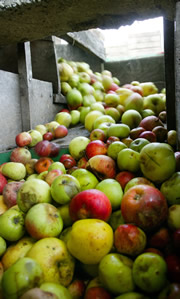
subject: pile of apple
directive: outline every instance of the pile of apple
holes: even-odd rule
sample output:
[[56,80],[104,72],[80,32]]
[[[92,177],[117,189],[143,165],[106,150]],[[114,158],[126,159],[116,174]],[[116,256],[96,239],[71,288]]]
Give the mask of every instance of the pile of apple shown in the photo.
[[[60,111],[50,123],[37,126],[34,130],[19,133],[16,137],[17,147],[11,151],[10,160],[0,166],[0,298],[9,299],[47,298],[70,299],[146,299],[150,298],[165,299],[180,299],[180,153],[177,149],[177,138],[175,130],[168,131],[166,127],[166,112],[165,91],[158,93],[157,87],[151,82],[140,83],[135,81],[120,87],[120,82],[107,70],[100,73],[93,73],[87,63],[67,61],[61,59],[59,62],[62,90],[67,100],[67,109]],[[89,132],[89,137],[76,136],[70,141],[67,153],[58,158],[59,146],[54,142],[56,128],[67,129],[81,122]],[[32,151],[28,148],[32,148],[40,158],[32,158]],[[54,138],[45,137],[50,132]]]

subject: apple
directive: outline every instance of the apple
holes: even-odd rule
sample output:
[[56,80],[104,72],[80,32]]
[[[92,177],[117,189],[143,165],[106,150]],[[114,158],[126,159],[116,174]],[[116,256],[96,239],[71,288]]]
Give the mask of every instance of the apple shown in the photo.
[[139,112],[140,113],[142,112],[144,104],[144,100],[142,96],[138,93],[137,92],[133,92],[129,97],[128,96],[124,103],[125,110],[135,110]]
[[120,184],[123,190],[124,190],[125,187],[128,182],[135,177],[135,174],[133,172],[127,171],[120,171],[116,176],[115,178]]
[[1,236],[0,239],[0,256],[1,256],[6,252],[7,246],[6,242]]
[[138,152],[140,152],[142,148],[146,145],[150,143],[147,139],[143,138],[138,138],[134,140],[133,140],[130,145],[129,148],[134,150]]
[[117,104],[120,104],[124,106],[125,106],[125,102],[128,97],[133,94],[133,91],[128,88],[120,87],[118,87],[120,88],[116,90],[117,95],[118,93],[119,99],[119,103]]
[[103,113],[105,113],[105,109],[102,103],[98,102],[94,102],[96,103],[92,103],[90,106],[90,109],[93,110],[98,110],[102,112]]
[[167,139],[167,134],[168,132],[166,128],[162,126],[155,126],[157,127],[153,128],[152,132],[156,135],[156,138],[157,142],[165,142]]
[[115,121],[111,116],[107,115],[103,115],[99,116],[99,117],[95,119],[93,126],[93,130],[94,129],[100,128],[98,127],[103,123],[110,123],[115,124]]
[[71,117],[71,126],[73,126],[77,125],[80,121],[80,112],[79,111],[74,109],[73,111],[72,109],[70,113]]
[[114,122],[118,122],[120,120],[121,116],[120,112],[118,111],[119,110],[113,107],[107,107],[105,110],[105,114],[108,115],[109,115],[116,121]]
[[[37,240],[44,238],[51,237],[57,237],[61,232],[63,228],[63,222],[60,214],[57,208],[51,204],[47,203],[40,203],[31,207],[26,214],[25,219],[25,227],[30,236]],[[41,215],[41,217],[38,216]]]
[[96,189],[101,191],[102,192],[107,196],[111,203],[112,209],[113,211],[119,208],[120,208],[121,202],[123,195],[123,191],[121,186],[117,180],[109,178],[103,180],[96,185]]
[[89,95],[89,94],[92,95],[94,94],[94,90],[93,86],[86,82],[83,82],[78,84],[78,89],[82,96]]
[[85,294],[84,299],[112,299],[111,293],[106,290],[106,289],[101,286],[94,286],[96,287],[91,287],[86,290]]
[[175,155],[176,163],[176,171],[180,171],[180,151],[177,151],[173,154]]
[[94,189],[98,183],[99,182],[95,175],[91,172],[86,169],[80,168],[75,170],[70,174],[73,176],[78,180],[80,185],[81,191],[83,191],[89,189]]
[[7,178],[17,181],[19,181],[25,178],[26,174],[26,169],[23,163],[17,162],[8,162],[4,164],[2,168],[2,174]]
[[47,127],[44,125],[40,124],[36,126],[35,129],[36,130],[40,132],[42,136],[43,135],[47,132]]
[[65,204],[58,207],[57,208],[60,213],[61,217],[63,221],[63,230],[60,235],[61,241],[62,239],[63,241],[62,236],[64,233],[66,228],[69,228],[67,229],[71,230],[71,227],[72,223],[73,223],[69,213],[69,203],[67,204]]
[[104,100],[105,95],[106,93],[105,92],[101,90],[95,89],[94,93],[93,94],[97,102],[103,102]]
[[[56,121],[52,121],[44,125],[47,127],[48,132],[51,132],[53,135],[54,137],[54,131],[57,126],[59,126],[59,123]],[[70,112],[65,112],[68,113]]]
[[107,139],[108,137],[108,131],[110,126],[115,125],[111,122],[104,122],[102,123],[97,127],[102,130],[103,130],[106,136]]
[[99,140],[93,140],[95,141],[90,141],[86,147],[85,152],[86,157],[89,159],[94,156],[97,155],[105,155],[107,152],[107,146],[103,141]]
[[107,138],[106,143],[109,148],[109,145],[117,141],[120,141],[120,138],[115,136],[111,136]]
[[116,164],[114,160],[112,158],[105,155],[96,155],[89,159],[87,164],[86,169],[90,171],[94,174],[95,174],[97,178],[101,180],[109,178],[114,178],[116,175]]
[[106,74],[102,74],[102,82],[103,86],[106,91],[109,90],[113,82],[112,76],[110,76]]
[[31,143],[27,145],[30,147],[33,147],[39,142],[43,140],[42,134],[38,131],[34,129],[30,130],[28,132],[30,135],[32,139]]
[[3,198],[4,202],[7,206],[9,208],[17,204],[17,193],[20,188],[24,183],[24,181],[18,181],[20,182],[13,181],[15,182],[10,182],[6,184],[3,190]]
[[115,93],[107,93],[104,98],[104,101],[106,105],[112,107],[116,107],[119,103],[119,96]]
[[16,134],[15,141],[17,146],[20,147],[28,146],[32,141],[32,139],[31,135],[27,132],[23,132],[19,133],[17,136]]
[[128,181],[124,189],[124,193],[132,187],[134,186],[143,184],[148,185],[155,187],[153,183],[149,180],[144,177],[140,177],[136,176],[137,177],[133,176],[135,177]]
[[119,295],[119,294],[128,292],[132,291],[136,288],[135,287],[132,274],[133,260],[130,258],[124,255],[122,255],[118,253],[110,253],[108,254],[102,258],[99,264],[99,278],[103,286],[108,290],[114,295]]
[[171,242],[171,238],[169,229],[166,227],[162,226],[152,234],[153,235],[148,236],[148,244],[150,247],[154,247],[162,250]]
[[74,222],[80,219],[92,218],[99,219],[103,220],[107,222],[109,220],[112,210],[111,203],[109,199],[102,191],[93,189],[89,189],[80,192],[72,198],[70,202],[69,207],[70,216],[73,222]]
[[51,193],[52,197],[55,201],[56,202],[61,204],[65,204],[71,201],[71,200],[76,194],[80,192],[80,186],[79,182],[76,178],[71,175],[67,174],[63,174],[59,176],[53,181],[53,182],[50,188],[51,188]]
[[0,216],[0,236],[6,240],[11,242],[19,240],[24,234],[25,232],[24,221],[24,217],[23,213],[20,209],[16,208],[10,208],[1,215]]
[[146,130],[140,134],[139,137],[139,138],[143,138],[148,140],[150,143],[155,142],[157,141],[156,134],[155,133],[151,131],[146,131]]
[[150,94],[152,95],[145,96],[144,99],[144,109],[152,109],[150,110],[154,111],[155,115],[157,115],[158,116],[160,112],[164,111],[166,109],[166,105],[164,100],[161,94]]
[[168,255],[165,259],[165,260],[167,264],[168,274],[168,278],[171,282],[180,283],[180,259],[179,255],[173,254]]
[[43,140],[45,140],[52,141],[54,138],[54,134],[51,132],[45,132],[47,133],[43,134]]
[[20,298],[21,299],[33,298],[34,299],[43,299],[41,298],[48,299],[57,299],[57,296],[54,294],[50,292],[46,292],[37,287],[35,287],[29,290],[24,293],[23,294]]
[[175,205],[171,205],[168,210],[168,216],[167,220],[168,226],[171,230],[175,230],[180,228],[180,219],[179,215],[180,211],[180,205],[178,204],[173,204]]
[[109,145],[107,151],[107,155],[116,161],[118,154],[121,150],[127,148],[127,147],[123,142],[119,141],[115,141],[110,144]]
[[63,163],[59,161],[53,161],[48,168],[48,172],[49,172],[54,169],[58,169],[62,171],[64,175],[66,172],[66,171],[65,167]]
[[175,130],[169,130],[167,133],[167,143],[172,146],[176,146],[177,144],[177,131]]
[[[91,105],[96,103],[96,99],[95,98],[92,94],[88,94],[83,96],[83,101],[82,105],[85,107],[90,107],[91,109]],[[102,110],[96,109],[93,110],[97,110],[101,111]]]
[[54,138],[58,139],[56,138],[62,138],[68,135],[68,131],[67,127],[63,125],[60,125],[56,127],[54,131]]
[[50,155],[51,149],[50,142],[47,140],[43,140],[39,142],[35,145],[34,150],[38,156],[43,157],[48,157]]
[[44,181],[45,180],[51,187],[51,185],[55,178],[61,175],[62,174],[64,173],[59,169],[53,169],[49,171],[47,171],[47,175],[46,173]]
[[146,296],[142,293],[136,292],[128,292],[123,294],[122,294],[116,297],[115,299],[148,299],[150,298]]
[[126,223],[132,223],[136,225],[145,231],[152,231],[160,227],[167,219],[168,213],[168,209],[167,202],[163,194],[156,188],[149,185],[145,185],[136,185],[132,187],[124,193],[121,203],[121,209],[122,215]]
[[59,162],[61,162],[63,164],[66,169],[68,169],[76,165],[76,160],[69,154],[64,154],[60,157]]
[[100,129],[95,129],[90,132],[90,136],[89,137],[91,141],[96,140],[100,140],[104,142],[105,142],[107,138],[106,139],[106,135],[104,131]]
[[129,136],[130,131],[130,127],[128,125],[121,123],[117,124],[113,124],[109,127],[107,132],[108,136],[108,137],[113,136],[115,136],[119,138],[125,138]]
[[134,257],[142,253],[146,246],[147,240],[146,235],[143,230],[136,226],[137,225],[129,224],[120,224],[116,229],[114,233],[114,244],[117,251],[119,253]]
[[64,286],[68,286],[72,280],[74,273],[75,262],[73,257],[69,253],[66,245],[63,241],[58,238],[54,237],[48,237],[36,241],[27,253],[26,256],[31,258],[37,262],[40,266],[42,270],[43,274],[43,282],[51,282],[59,284]]
[[119,170],[126,170],[132,172],[137,172],[140,168],[140,153],[136,151],[129,148],[125,148],[120,151],[117,156],[117,163]]
[[55,295],[55,298],[60,299],[72,299],[71,295],[68,289],[62,285],[57,283],[51,282],[45,282],[40,285],[40,289],[46,292],[51,293]]
[[79,74],[75,73],[73,74],[71,74],[73,75],[69,78],[68,83],[72,88],[77,87],[79,83]]
[[100,219],[96,219],[92,218],[93,219],[81,219],[74,222],[67,241],[67,247],[69,251],[76,259],[82,263],[86,264],[95,265],[99,263],[104,256],[109,253],[112,247],[113,243],[113,231],[108,223]]
[[180,295],[180,284],[178,283],[168,283],[168,285],[164,288],[162,290],[159,294],[158,299],[165,299],[163,298],[170,299],[178,299],[178,298]]
[[167,281],[167,266],[165,260],[159,255],[155,253],[143,253],[136,257],[136,258],[133,264],[133,278],[136,285],[139,289],[148,293],[154,293],[160,291],[166,285]]
[[172,237],[173,245],[176,251],[178,252],[180,248],[180,229],[177,229],[173,232]]
[[58,67],[60,76],[61,82],[64,81],[70,80],[69,79],[73,74],[74,72],[71,66],[65,61],[58,63]]
[[104,88],[102,82],[101,82],[96,79],[93,83],[91,83],[95,90],[99,90],[104,91]]
[[86,169],[87,164],[88,160],[86,157],[84,157],[80,158],[77,162],[77,167],[80,168]]
[[40,174],[41,173],[48,170],[49,166],[53,163],[53,160],[49,157],[42,157],[38,159],[34,166],[36,173]]
[[3,174],[0,173],[0,196],[2,194],[5,187],[8,182],[6,178]]
[[67,82],[61,82],[61,93],[65,96],[66,96],[68,92],[72,89],[71,85]]
[[150,95],[150,94],[154,94],[158,92],[158,88],[156,86],[153,82],[143,82],[138,85],[142,88],[143,92],[143,95],[144,97]]
[[23,147],[17,147],[13,149],[10,155],[10,161],[13,162],[19,162],[25,164],[31,159],[31,153],[27,148]]
[[69,128],[69,127],[71,123],[72,118],[71,117],[70,113],[64,112],[60,112],[55,115],[55,120],[54,118],[55,122],[56,122],[60,125],[64,125],[65,127]]
[[54,142],[50,142],[50,152],[49,156],[52,157],[57,157],[59,154],[60,149],[60,145],[59,144]]
[[75,87],[73,88],[69,91],[67,92],[66,96],[68,107],[73,110],[73,109],[77,109],[78,107],[82,105],[83,100],[81,92],[76,88]]
[[165,196],[168,203],[168,205],[179,204],[180,204],[180,172],[175,172],[169,179],[163,182],[160,188],[160,190],[164,195]]
[[143,147],[140,153],[140,168],[143,174],[146,178],[151,180],[153,182],[157,183],[161,183],[169,178],[175,172],[176,166],[176,162],[174,154],[174,152],[171,146],[165,143],[153,142]]
[[39,160],[35,158],[31,158],[25,165],[27,175],[30,175],[35,173],[35,163]]
[[167,111],[165,110],[163,111],[161,111],[158,116],[161,121],[165,124],[167,120]]
[[130,109],[126,111],[125,111],[122,116],[121,118],[121,122],[124,124],[128,125],[130,128],[131,129],[136,128],[140,123],[142,119],[142,118],[141,114],[136,110],[134,109]]
[[90,139],[84,136],[79,136],[72,138],[69,144],[69,151],[72,156],[75,160],[78,160],[84,156],[86,147],[90,141]]
[[28,290],[36,286],[39,286],[43,281],[43,274],[40,266],[36,261],[32,259],[27,257],[22,257],[24,258],[21,258],[14,264],[5,271],[2,278],[2,288],[3,296],[5,296],[5,298],[19,298]]
[[163,123],[161,121],[157,116],[153,115],[149,116],[148,116],[142,119],[139,125],[139,126],[144,128],[147,131],[152,131],[155,127],[160,126],[164,127]]
[[32,206],[38,203],[50,203],[52,199],[51,197],[50,188],[50,187],[47,182],[43,181],[44,180],[36,179],[37,178],[25,181],[18,191],[17,198],[17,203],[19,207],[23,212],[27,212]]
[[155,115],[154,111],[153,111],[150,109],[143,109],[141,112],[142,118],[144,118],[148,116]]
[[140,137],[138,136],[144,131],[146,130],[142,127],[138,127],[137,125],[137,127],[130,130],[129,137],[133,139],[134,140]]
[[94,128],[94,123],[95,121],[98,117],[103,115],[104,114],[100,111],[98,110],[95,110],[91,111],[86,115],[84,125],[85,125],[85,129],[87,129],[90,133]]
[[114,210],[116,211],[112,211],[109,221],[110,226],[112,227],[113,231],[115,231],[118,226],[122,224],[124,224],[124,220],[122,216],[121,210]]

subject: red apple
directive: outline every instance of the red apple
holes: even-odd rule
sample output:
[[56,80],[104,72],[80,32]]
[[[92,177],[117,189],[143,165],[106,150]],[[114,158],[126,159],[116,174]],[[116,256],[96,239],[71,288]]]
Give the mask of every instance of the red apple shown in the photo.
[[15,138],[15,141],[17,145],[17,146],[22,147],[27,146],[32,142],[32,138],[30,134],[27,132],[23,132],[19,133]]
[[152,231],[160,227],[167,219],[168,213],[168,209],[167,202],[163,194],[156,188],[152,186],[148,185],[136,185],[126,191],[122,199],[121,205],[121,209],[122,215],[126,223],[133,223],[141,228],[146,231]]
[[54,142],[50,142],[50,152],[49,156],[51,157],[55,157],[58,156],[60,148],[60,145]]
[[129,181],[135,177],[135,174],[129,171],[122,171],[118,173],[115,178],[120,184],[122,188],[123,189],[124,189],[126,185]]
[[16,205],[17,203],[17,195],[18,191],[20,188],[24,183],[24,181],[21,181],[17,182],[11,182],[5,185],[4,189],[3,190],[3,198],[4,202],[7,206],[9,208]]
[[85,152],[86,157],[89,159],[94,156],[97,155],[105,155],[107,152],[107,146],[103,141],[99,140],[95,140],[91,141],[86,147]]
[[85,169],[87,165],[88,161],[89,160],[85,157],[83,157],[79,159],[77,163],[77,167],[80,168],[84,168]]
[[163,289],[160,293],[158,297],[158,299],[179,299],[180,297],[180,283],[170,283],[169,285],[169,282],[165,288],[163,288]]
[[91,141],[96,140],[100,140],[104,142],[106,141],[106,135],[104,131],[100,129],[95,129],[91,131],[90,136],[91,137],[89,137]]
[[150,142],[156,142],[157,141],[155,133],[151,131],[146,131],[142,132],[139,136],[139,138],[143,138],[148,140]]
[[31,160],[31,153],[27,148],[23,147],[18,147],[14,149],[13,149],[10,156],[10,161],[13,162],[19,162],[25,165],[27,163]]
[[176,251],[177,249],[177,252],[180,252],[180,229],[177,229],[173,232],[172,237],[173,245]]
[[64,125],[60,125],[56,127],[54,131],[54,136],[57,140],[57,138],[62,138],[66,136],[67,136],[68,132],[67,126],[66,128]]
[[103,287],[99,286],[95,286],[95,287],[88,288],[85,294],[84,299],[111,299],[113,298],[109,292]]
[[70,218],[71,216],[72,221],[75,221],[80,219],[93,218],[100,219],[106,221],[108,221],[110,217],[112,210],[111,202],[108,198],[102,191],[93,189],[89,189],[80,192],[71,199],[69,206]]
[[7,180],[4,175],[0,173],[0,194],[4,193],[3,192],[3,190],[6,184],[8,183]]
[[168,132],[166,128],[162,126],[155,126],[157,127],[153,128],[152,132],[156,135],[156,138],[157,142],[165,142],[167,139],[167,132]]
[[48,157],[50,155],[51,149],[51,143],[47,140],[43,140],[39,142],[35,145],[34,149],[37,155],[41,157]]
[[52,141],[54,138],[54,136],[52,132],[45,132],[47,133],[43,134],[43,140],[45,140]]
[[70,110],[65,108],[62,109],[58,112],[65,112],[70,113]]
[[87,165],[86,169],[87,169],[96,175],[98,179],[102,180],[108,178],[115,178],[116,174],[116,165],[115,161],[111,158],[105,155],[96,155],[89,159]]
[[167,112],[165,111],[161,111],[158,116],[160,120],[164,123],[166,123],[167,119]]
[[112,136],[108,137],[108,139],[106,141],[106,143],[108,146],[112,143],[116,141],[120,141],[119,137],[113,136]]
[[64,164],[65,168],[67,169],[71,168],[76,165],[76,160],[69,154],[64,154],[60,157],[59,161]]
[[176,170],[177,172],[180,171],[180,151],[176,151],[178,152],[175,152],[176,166]]
[[158,229],[155,233],[148,237],[148,243],[150,247],[154,247],[160,249],[162,249],[167,246],[170,241],[170,234],[169,230],[165,227],[160,227],[162,228]]
[[79,167],[78,166],[74,166],[72,167],[68,169],[67,169],[66,173],[69,174],[73,174],[71,173],[77,169],[79,169]]
[[64,172],[59,169],[53,169],[49,171],[45,177],[45,181],[51,186],[51,185],[55,178],[62,174],[64,174],[62,173]]
[[163,254],[162,251],[159,250],[159,249],[151,247],[149,247],[145,249],[144,252],[150,252],[158,254],[163,257],[165,256]]
[[116,249],[119,253],[132,256],[136,256],[143,252],[146,246],[146,242],[147,240],[146,235],[143,230],[136,226],[137,225],[129,224],[123,224],[118,226],[114,233],[114,245]]
[[180,259],[179,255],[173,254],[168,255],[165,259],[167,264],[168,272],[168,277],[171,282],[175,282],[180,283]]
[[148,116],[142,119],[139,125],[139,126],[144,128],[145,130],[150,131],[157,126],[164,126],[162,122],[157,116],[151,115],[152,116]]
[[146,130],[142,127],[137,127],[132,129],[131,130],[129,136],[131,138],[134,140],[138,138],[139,138],[140,134]]
[[72,298],[77,299],[83,298],[86,286],[84,281],[81,279],[75,279],[67,286],[69,287],[67,287],[72,297]]

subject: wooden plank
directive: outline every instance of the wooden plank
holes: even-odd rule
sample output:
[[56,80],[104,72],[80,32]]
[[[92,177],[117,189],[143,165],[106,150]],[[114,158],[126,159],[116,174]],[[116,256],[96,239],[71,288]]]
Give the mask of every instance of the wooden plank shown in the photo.
[[166,99],[167,119],[167,129],[170,130],[176,129],[176,122],[175,101],[175,76],[174,55],[174,21],[170,21],[164,18],[164,54],[165,70],[166,90]]
[[175,84],[176,92],[175,104],[176,106],[176,123],[178,139],[178,150],[180,150],[180,2],[177,2],[176,7],[176,22],[175,41],[175,72],[176,86]]

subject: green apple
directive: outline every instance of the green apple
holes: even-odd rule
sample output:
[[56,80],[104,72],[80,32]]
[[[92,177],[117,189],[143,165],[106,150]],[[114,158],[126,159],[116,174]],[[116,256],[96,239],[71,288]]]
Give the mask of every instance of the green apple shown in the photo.
[[142,119],[141,113],[134,109],[130,109],[126,111],[122,114],[122,115],[121,119],[122,123],[128,125],[130,128],[131,129],[138,127]]
[[164,195],[165,196],[167,201],[169,205],[180,204],[180,172],[175,172],[169,179],[163,182],[160,188],[160,190]]
[[107,93],[104,98],[104,101],[106,105],[112,107],[116,107],[119,103],[119,96],[115,93]]
[[113,107],[109,107],[105,109],[105,114],[110,116],[116,121],[114,122],[118,122],[120,119],[121,115],[117,108]]
[[168,226],[171,230],[173,230],[180,229],[180,216],[179,218],[180,212],[180,205],[178,204],[174,204],[169,207],[168,220],[167,218]]
[[82,95],[83,96],[91,94],[93,95],[94,94],[94,90],[93,86],[86,82],[82,82],[84,83],[79,83],[77,87],[80,92]]
[[63,174],[54,179],[54,180],[51,185],[51,194],[53,199],[57,202],[61,204],[65,204],[69,202],[75,195],[81,191],[80,183],[79,182],[76,178],[71,175],[65,174]]
[[106,93],[100,90],[95,90],[93,94],[97,102],[104,102],[105,94]]
[[93,83],[92,86],[93,86],[95,90],[99,90],[104,91],[104,87],[102,83],[103,82],[97,81]]
[[146,145],[150,143],[147,139],[143,138],[138,138],[134,140],[133,140],[130,145],[129,148],[130,148],[138,152],[141,152],[142,148]]
[[16,241],[20,239],[24,234],[25,233],[24,220],[24,215],[22,211],[18,208],[17,209],[11,208],[0,215],[0,236],[4,239],[8,241]]
[[70,114],[71,116],[71,125],[73,126],[77,125],[80,121],[80,112],[77,110],[71,110]]
[[141,293],[135,292],[127,292],[127,293],[120,295],[114,298],[117,299],[148,299],[150,298]]
[[98,128],[98,129],[102,130],[105,134],[108,139],[108,131],[110,126],[114,124],[110,122],[105,122],[101,124],[100,124]]
[[19,181],[25,178],[26,174],[26,169],[23,163],[17,162],[8,162],[4,164],[1,171],[4,176],[7,177],[12,180]]
[[71,156],[72,154],[72,157],[76,160],[78,160],[84,156],[86,147],[90,141],[90,139],[84,136],[78,136],[76,137],[72,138],[69,144],[69,151]]
[[129,135],[130,131],[130,127],[128,125],[120,123],[116,123],[118,124],[112,124],[112,126],[110,126],[107,133],[108,133],[108,137],[113,136],[121,138],[127,138]]
[[28,132],[31,136],[32,140],[30,144],[27,146],[32,147],[33,147],[39,142],[43,140],[42,134],[37,130],[33,129],[31,130],[28,131]]
[[112,77],[114,83],[118,85],[120,85],[120,80],[116,77]]
[[165,261],[163,257],[158,254],[149,252],[147,253],[143,253],[138,256],[135,260],[133,264],[133,278],[136,285],[143,291],[150,293],[154,293],[159,291],[166,285],[167,281],[167,266]]
[[105,179],[103,180],[97,184],[95,188],[98,190],[102,191],[109,199],[111,203],[112,209],[112,210],[116,210],[121,207],[120,206],[123,195],[123,191],[121,185],[114,179]]
[[86,115],[84,125],[85,125],[85,129],[87,129],[90,133],[93,129],[94,123],[95,121],[98,117],[103,115],[103,113],[102,112],[97,110],[92,110],[94,111],[91,111]]
[[93,103],[96,103],[96,99],[95,98],[92,94],[87,94],[89,95],[85,95],[84,94],[83,99],[82,105],[85,107],[91,106]]
[[82,106],[77,109],[80,111],[80,121],[83,125],[85,122],[85,118],[87,114],[91,111],[91,108],[89,107],[84,107]]
[[66,171],[64,164],[58,161],[56,161],[52,163],[48,168],[48,172],[49,172],[54,169],[60,169],[65,175]]
[[71,117],[70,113],[66,112],[60,112],[56,114],[55,117],[55,121],[59,123],[59,125],[63,125],[68,128],[70,126],[72,118]]
[[102,74],[102,83],[105,90],[109,90],[111,85],[112,85],[113,81],[112,77],[106,74]]
[[110,123],[115,124],[115,121],[111,116],[107,115],[102,115],[100,116],[94,120],[93,129],[95,129],[99,128],[99,125],[106,122],[107,124],[107,122]]
[[140,168],[145,177],[156,183],[161,183],[170,178],[173,173],[175,172],[176,166],[176,162],[174,154],[174,152],[171,146],[165,143],[153,142],[152,143],[145,145],[142,149],[140,153]]
[[52,121],[44,125],[46,126],[48,131],[51,132],[53,132],[59,125],[60,124],[56,121]]
[[69,77],[68,83],[72,88],[77,87],[79,83],[79,75],[74,73],[70,78]]
[[133,264],[133,260],[128,257],[125,257],[127,256],[116,253],[111,253],[109,254],[108,254],[102,258],[99,264],[99,274],[100,282],[101,280],[103,286],[115,295],[119,295],[119,294],[133,291],[135,289],[135,285],[133,279],[132,270]]
[[122,150],[118,153],[117,160],[117,164],[119,169],[121,170],[125,170],[133,172],[137,172],[140,168],[140,153],[137,152],[129,148],[127,148]]
[[111,215],[109,220],[109,224],[110,224],[114,232],[116,230],[118,226],[125,223],[123,218],[122,215],[121,210],[117,210],[113,211]]
[[40,288],[41,290],[55,294],[57,297],[57,299],[72,299],[72,297],[68,289],[65,287],[59,284],[51,282],[52,283],[48,282],[46,282],[42,284],[41,283]]
[[125,110],[135,110],[139,112],[139,113],[143,110],[144,100],[142,96],[138,93],[135,92],[131,94],[125,101]]
[[61,206],[57,208],[60,213],[61,217],[63,221],[63,228],[70,227],[72,224],[72,220],[69,213],[69,203],[67,204],[61,205]]
[[116,91],[117,95],[118,93],[119,99],[118,104],[120,104],[124,106],[125,104],[126,99],[131,95],[133,94],[133,91],[127,88],[119,87]]
[[103,112],[101,113],[105,113],[105,109],[103,105],[101,104],[103,103],[98,102],[94,102],[96,103],[91,104],[90,109],[93,110],[97,110]]
[[61,81],[66,81],[72,76],[74,72],[71,66],[66,62],[62,62],[58,64],[60,77]]
[[38,174],[36,178],[38,179],[45,180],[46,178],[47,173],[48,175],[48,171],[44,171],[42,172],[39,174]]
[[42,203],[42,202],[46,203],[50,203],[52,200],[50,189],[50,187],[48,183],[40,179],[35,179],[37,178],[33,179],[32,179],[25,181],[18,191],[17,198],[17,203],[19,207],[23,212],[27,212],[32,206],[38,203]]
[[47,127],[44,125],[40,124],[36,126],[35,129],[36,130],[40,132],[41,134],[42,135],[46,133],[47,131]]
[[128,181],[125,186],[124,190],[124,194],[125,193],[132,187],[136,185],[139,185],[144,184],[149,185],[155,187],[155,185],[150,181],[144,177],[143,176],[141,177],[135,177]]
[[143,109],[141,112],[142,118],[144,118],[148,116],[155,115],[154,111],[150,109]]
[[61,92],[65,97],[66,95],[72,88],[68,82],[61,82]]
[[153,95],[149,95],[145,97],[144,98],[144,109],[150,109],[154,111],[155,115],[159,116],[157,115],[162,111],[166,110],[166,105],[163,98],[161,94],[151,94]]
[[0,256],[2,256],[5,252],[7,248],[7,245],[5,239],[0,236]]
[[123,142],[119,141],[114,141],[116,142],[112,142],[108,147],[107,151],[107,155],[114,159],[115,160],[116,160],[119,152],[123,149],[127,148],[127,144],[126,146]]
[[89,189],[94,189],[98,183],[99,182],[95,175],[89,171],[85,169],[82,168],[74,170],[71,174],[73,176],[79,181],[81,189],[81,191]]
[[2,286],[3,296],[4,298],[13,299],[17,299],[19,298],[28,290],[38,286],[43,283],[43,273],[40,266],[34,259],[26,257],[23,257],[5,271],[2,278]]
[[142,88],[143,92],[143,96],[145,97],[152,94],[156,94],[158,92],[158,88],[156,86],[153,82],[143,82],[138,85]]

